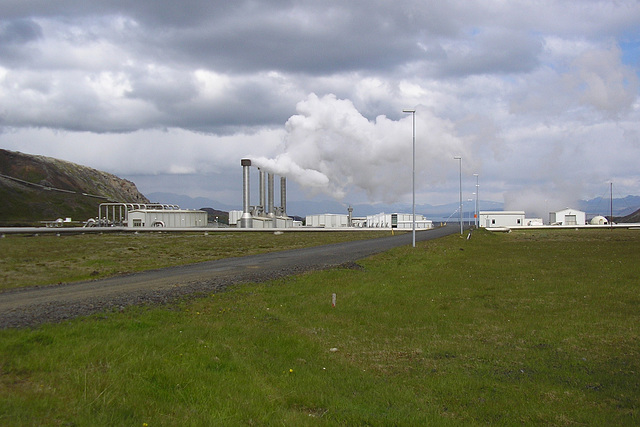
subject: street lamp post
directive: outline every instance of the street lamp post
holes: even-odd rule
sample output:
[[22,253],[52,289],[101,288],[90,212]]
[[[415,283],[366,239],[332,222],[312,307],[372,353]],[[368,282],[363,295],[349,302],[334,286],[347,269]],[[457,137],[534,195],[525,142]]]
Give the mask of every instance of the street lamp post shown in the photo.
[[462,189],[461,168],[461,163],[462,157],[460,156],[455,156],[454,159],[459,160],[459,181],[460,185],[459,186],[460,190],[459,195],[459,206],[460,226],[460,234],[463,234],[463,228],[462,207]]
[[476,177],[476,189],[475,196],[476,194],[475,213],[475,219],[474,224],[475,222],[475,228],[478,228],[479,224],[479,217],[478,204],[479,198],[478,200],[479,188],[479,174],[475,173],[476,174],[472,174]]
[[412,246],[415,247],[415,234],[416,230],[415,213],[415,113],[416,109],[403,109],[403,113],[412,113],[412,130],[413,128],[412,137],[412,148],[413,152],[412,157]]

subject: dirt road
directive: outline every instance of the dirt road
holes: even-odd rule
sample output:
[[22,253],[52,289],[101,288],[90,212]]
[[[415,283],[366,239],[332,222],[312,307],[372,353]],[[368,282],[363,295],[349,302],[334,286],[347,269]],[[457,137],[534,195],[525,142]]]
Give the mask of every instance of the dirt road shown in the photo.
[[[54,322],[112,309],[120,310],[129,305],[152,303],[166,303],[183,296],[217,292],[232,284],[254,281],[263,281],[303,272],[351,264],[359,259],[400,246],[411,244],[412,238],[411,233],[401,235],[360,241],[355,241],[244,257],[224,259],[149,271],[99,280],[12,290],[0,293],[0,328],[32,326],[47,322]],[[455,225],[416,232],[416,241],[432,239],[455,233],[459,230]]]

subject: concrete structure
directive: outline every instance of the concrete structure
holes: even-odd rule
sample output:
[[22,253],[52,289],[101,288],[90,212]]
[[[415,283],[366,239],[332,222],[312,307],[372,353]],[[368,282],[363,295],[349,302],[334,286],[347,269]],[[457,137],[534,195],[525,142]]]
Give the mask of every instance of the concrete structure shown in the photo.
[[128,227],[159,227],[176,228],[199,227],[206,227],[208,220],[207,212],[199,210],[184,210],[180,209],[174,210],[142,209],[128,211]]
[[480,211],[478,220],[479,227],[492,228],[500,227],[521,226],[525,225],[525,211]]
[[554,225],[586,225],[586,216],[585,212],[574,209],[568,208],[558,211],[549,213],[549,224]]

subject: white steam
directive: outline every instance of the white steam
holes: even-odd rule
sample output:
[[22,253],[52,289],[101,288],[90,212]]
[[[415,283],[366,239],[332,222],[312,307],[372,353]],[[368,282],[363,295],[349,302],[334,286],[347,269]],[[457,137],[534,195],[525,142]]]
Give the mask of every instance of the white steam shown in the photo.
[[[298,103],[297,114],[289,118],[286,124],[285,151],[273,159],[261,158],[251,158],[254,164],[263,169],[291,179],[315,193],[323,192],[341,201],[350,190],[364,191],[371,202],[395,202],[411,192],[412,148],[412,118],[410,113],[397,122],[382,115],[371,121],[360,114],[351,101],[337,99],[335,95],[317,96],[311,93],[305,100]],[[455,129],[452,123],[434,116],[424,108],[416,111],[416,177],[417,187],[430,183],[441,182],[452,169],[454,155],[464,155],[463,140],[455,135]]]

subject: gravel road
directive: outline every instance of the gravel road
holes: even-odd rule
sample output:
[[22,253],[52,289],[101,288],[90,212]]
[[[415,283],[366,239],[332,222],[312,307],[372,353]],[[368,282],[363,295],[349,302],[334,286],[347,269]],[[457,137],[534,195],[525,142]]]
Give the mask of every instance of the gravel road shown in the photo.
[[[412,239],[411,232],[402,235],[277,252],[251,256],[223,259],[176,267],[167,268],[98,280],[10,290],[0,293],[0,328],[36,326],[48,322],[57,322],[76,317],[114,309],[120,310],[129,305],[154,304],[167,303],[186,296],[217,292],[232,284],[264,281],[313,270],[325,269],[343,265],[349,266],[359,259],[397,247],[411,244]],[[416,232],[416,241],[430,240],[458,232],[459,228],[455,226],[446,226],[430,230]]]

